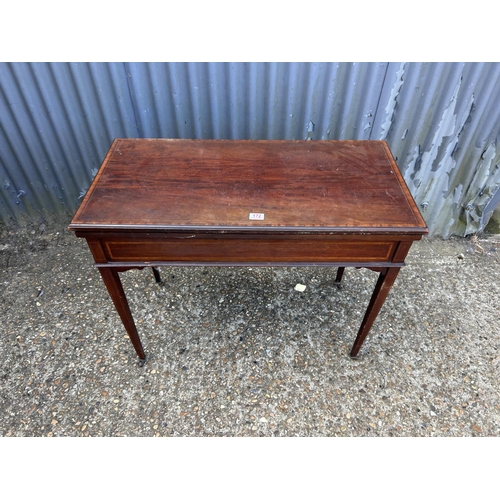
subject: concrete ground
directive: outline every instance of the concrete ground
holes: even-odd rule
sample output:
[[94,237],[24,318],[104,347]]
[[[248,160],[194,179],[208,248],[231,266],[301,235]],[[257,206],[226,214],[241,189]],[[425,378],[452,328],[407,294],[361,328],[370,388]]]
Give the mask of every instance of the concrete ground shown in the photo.
[[[496,236],[452,240],[426,239],[415,244],[357,360],[348,355],[377,277],[372,271],[347,269],[342,290],[334,287],[335,268],[162,268],[163,284],[157,285],[150,270],[130,271],[121,275],[149,361],[140,368],[136,356],[84,242],[60,227],[42,225],[21,230],[2,230],[0,236],[0,304],[2,331],[0,338],[0,436],[500,436],[500,239]],[[298,282],[307,286],[303,293],[293,290]]]

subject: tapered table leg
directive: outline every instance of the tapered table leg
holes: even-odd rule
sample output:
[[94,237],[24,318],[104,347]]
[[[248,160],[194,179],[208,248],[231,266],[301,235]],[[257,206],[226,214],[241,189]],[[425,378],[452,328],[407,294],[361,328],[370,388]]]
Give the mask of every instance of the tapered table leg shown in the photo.
[[380,274],[360,328],[357,336],[350,353],[351,357],[356,357],[368,333],[380,310],[399,272],[400,267],[384,268]]
[[135,325],[123,287],[117,271],[111,268],[99,267],[99,270],[110,295],[129,336],[137,354],[141,360],[145,360],[145,354]]

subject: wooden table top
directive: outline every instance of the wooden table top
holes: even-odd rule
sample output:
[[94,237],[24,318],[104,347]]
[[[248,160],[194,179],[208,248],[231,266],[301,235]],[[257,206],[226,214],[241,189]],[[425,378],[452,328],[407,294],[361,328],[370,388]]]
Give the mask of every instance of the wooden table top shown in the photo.
[[302,231],[325,231],[355,233],[392,233],[427,234],[426,225],[403,179],[385,141],[266,141],[162,139],[116,139],[69,226],[73,230],[127,229],[146,230],[179,230]]

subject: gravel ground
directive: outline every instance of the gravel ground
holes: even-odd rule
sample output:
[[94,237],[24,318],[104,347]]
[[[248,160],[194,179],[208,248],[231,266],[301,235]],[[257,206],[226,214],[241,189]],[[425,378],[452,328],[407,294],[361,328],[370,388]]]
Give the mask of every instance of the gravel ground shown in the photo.
[[[500,436],[500,264],[500,239],[493,237],[448,240],[426,239],[415,244],[357,360],[348,356],[378,274],[369,270],[346,269],[343,289],[334,287],[335,268],[162,268],[162,284],[156,284],[150,270],[124,272],[121,277],[149,360],[142,368],[84,243],[61,225],[49,228],[44,225],[17,230],[2,229],[0,237],[0,307],[3,331],[0,339],[0,436]],[[293,289],[298,282],[307,286],[303,293]]]

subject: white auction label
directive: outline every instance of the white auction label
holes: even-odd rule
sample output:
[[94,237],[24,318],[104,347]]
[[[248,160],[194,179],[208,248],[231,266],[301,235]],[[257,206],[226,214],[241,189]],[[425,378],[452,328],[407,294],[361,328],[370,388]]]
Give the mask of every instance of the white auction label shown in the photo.
[[250,213],[249,215],[249,219],[252,220],[264,220],[264,213]]

